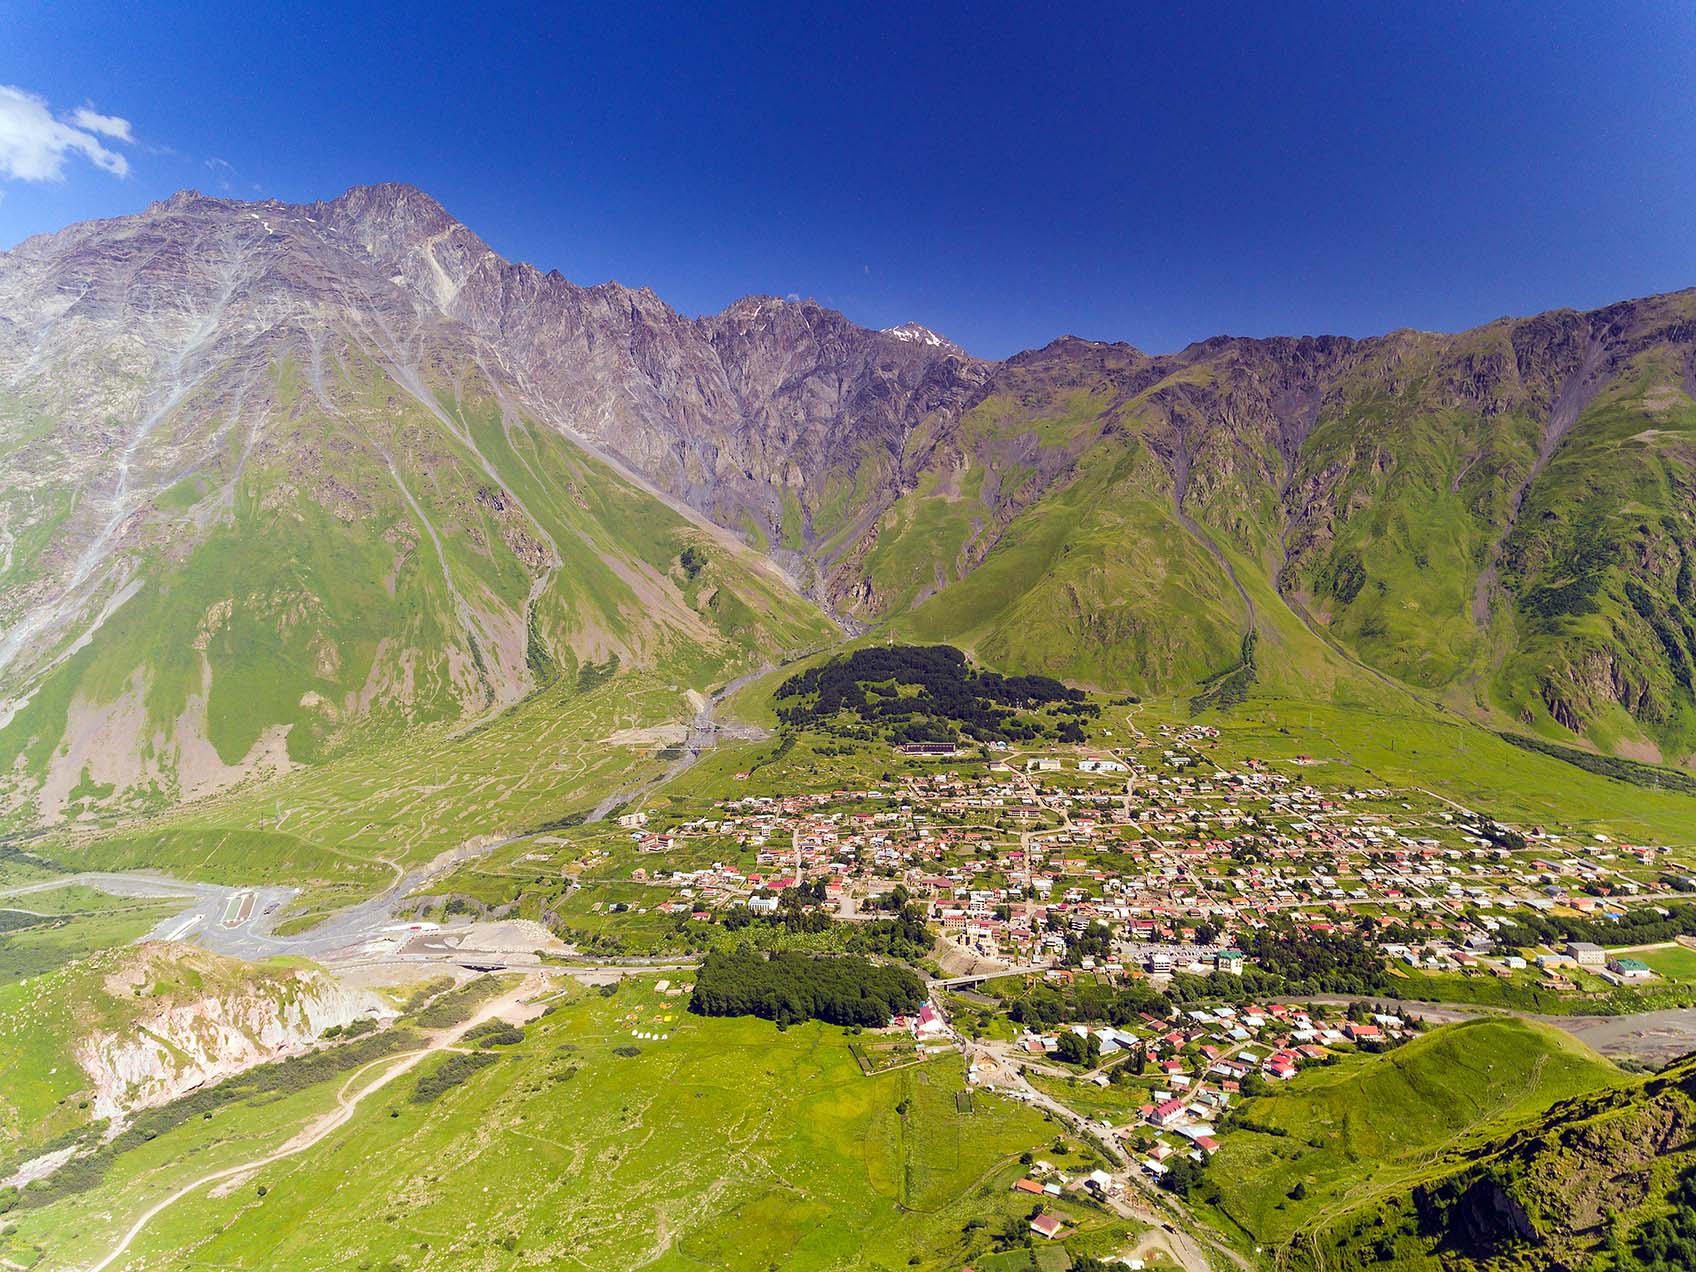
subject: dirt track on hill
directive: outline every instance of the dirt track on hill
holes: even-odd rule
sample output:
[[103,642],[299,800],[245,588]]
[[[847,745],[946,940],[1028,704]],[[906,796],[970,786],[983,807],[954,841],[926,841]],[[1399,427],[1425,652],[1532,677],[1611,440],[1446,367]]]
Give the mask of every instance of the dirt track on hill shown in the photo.
[[[203,1175],[156,1203],[141,1215],[109,1254],[87,1268],[85,1272],[103,1272],[122,1257],[148,1224],[168,1207],[206,1186],[239,1179],[271,1164],[306,1151],[351,1120],[361,1102],[415,1068],[427,1058],[455,1045],[470,1029],[496,1017],[529,1019],[534,1013],[525,1008],[523,1000],[538,989],[535,981],[527,980],[514,989],[487,1002],[465,1022],[431,1036],[422,1048],[374,1060],[347,1077],[337,1097],[337,1108],[317,1117],[279,1148],[263,1156]],[[348,1088],[360,1074],[388,1065],[374,1080],[350,1094]]]

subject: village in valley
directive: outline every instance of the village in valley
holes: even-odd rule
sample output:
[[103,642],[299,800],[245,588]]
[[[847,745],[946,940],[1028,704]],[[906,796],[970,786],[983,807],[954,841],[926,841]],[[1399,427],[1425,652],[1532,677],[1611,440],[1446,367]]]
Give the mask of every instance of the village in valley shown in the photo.
[[[702,1017],[763,1016],[781,1030],[816,1021],[833,1028],[867,1079],[948,1072],[950,1112],[1024,1106],[1053,1130],[995,1178],[1011,1220],[974,1259],[1029,1249],[1107,1251],[1126,1232],[1149,1238],[1117,1247],[1126,1262],[1210,1266],[1247,1232],[1276,1231],[1285,1207],[1306,1206],[1279,1154],[1326,1154],[1346,1105],[1393,1078],[1392,1052],[1420,1070],[1465,1075],[1470,1037],[1485,1065],[1502,1056],[1586,1080],[1543,1021],[1635,1019],[1696,1002],[1696,884],[1689,848],[1589,805],[1550,804],[1545,819],[1479,785],[1364,758],[1430,740],[1394,737],[1370,752],[1285,712],[1228,721],[979,669],[947,646],[862,649],[756,689],[777,726],[706,755],[687,775],[611,808],[606,818],[526,836],[447,877],[409,915],[432,941],[470,920],[517,920],[547,934],[532,958],[541,969],[616,965],[663,974],[654,1001],[624,1008],[628,1045],[670,1047]],[[654,740],[653,759],[674,763],[679,743]]]
[[[889,1204],[929,1225],[903,1256],[913,1265],[992,1272],[1247,1268],[1317,1215],[1518,1107],[1623,1083],[1690,1049],[1690,1027],[1656,1023],[1696,1004],[1696,871],[1677,824],[1633,818],[1628,801],[1517,798],[1509,782],[1459,781],[1431,748],[1472,739],[1434,725],[1379,741],[1279,703],[1231,718],[981,669],[949,646],[886,646],[836,656],[750,686],[745,725],[719,739],[698,718],[686,733],[621,729],[605,739],[654,778],[580,812],[447,859],[317,939],[328,967],[425,979],[413,997],[358,1033],[326,1029],[323,1048],[389,1045],[444,998],[529,994],[521,1020],[468,1037],[479,1055],[420,1078],[412,1101],[433,1101],[477,1071],[512,1072],[532,1095],[572,1081],[570,1099],[544,1101],[561,1134],[598,1090],[622,1146],[634,1089],[691,1072],[697,1097],[654,1115],[719,1126],[728,1103],[761,1127],[783,1099],[795,1126],[848,1118],[823,1163],[795,1160],[827,1194],[881,1179]],[[251,888],[211,891],[165,930],[203,922],[209,941],[258,941],[287,892]],[[1427,1238],[1400,1215],[1373,1248]],[[762,1058],[748,1089],[729,1095],[752,1054]]]
[[[1696,954],[1660,931],[1690,918],[1673,906],[1693,885],[1670,848],[1545,827],[1512,828],[1423,790],[1330,785],[1313,759],[1219,761],[1219,730],[1201,723],[1138,725],[1129,711],[1124,729],[1071,745],[891,744],[887,770],[874,784],[826,791],[728,794],[697,815],[638,809],[616,819],[623,848],[603,846],[574,869],[586,896],[619,860],[644,899],[589,907],[635,921],[665,919],[674,935],[713,949],[728,936],[781,949],[785,934],[840,932],[907,914],[934,932],[925,1005],[854,1041],[867,1073],[957,1050],[965,1058],[967,1087],[1031,1103],[1087,1138],[1102,1160],[1090,1170],[1035,1157],[1013,1187],[1041,1202],[1065,1195],[1124,1198],[1134,1181],[1183,1192],[1230,1132],[1233,1108],[1312,1067],[1394,1048],[1428,1026],[1419,998],[1476,997],[1603,992],[1672,983],[1649,966],[1662,953],[1679,973]],[[1647,925],[1644,958],[1588,940],[1552,937],[1540,919]],[[1041,1239],[1065,1238],[1065,1220],[1038,1208],[1029,1227]]]
[[[1696,878],[1666,848],[1506,827],[1426,794],[1381,788],[1334,791],[1252,760],[1236,770],[1213,767],[1204,754],[1216,729],[1163,727],[1138,747],[995,759],[975,772],[946,766],[952,751],[906,749],[934,766],[867,789],[720,799],[711,815],[662,826],[642,811],[618,819],[639,854],[656,860],[631,870],[631,878],[670,892],[650,908],[705,923],[732,905],[775,916],[789,890],[800,889],[834,918],[852,922],[915,903],[943,936],[947,966],[962,975],[983,968],[1058,968],[1160,984],[1172,975],[1244,974],[1244,938],[1285,925],[1325,934],[1371,918],[1381,937],[1375,944],[1391,965],[1430,972],[1474,971],[1561,991],[1593,978],[1614,986],[1651,983],[1657,975],[1644,961],[1581,940],[1518,954],[1501,951],[1503,931],[1540,912],[1617,919],[1633,908],[1696,891]],[[719,851],[723,858],[694,869],[668,869],[663,863],[681,852],[695,858]]]

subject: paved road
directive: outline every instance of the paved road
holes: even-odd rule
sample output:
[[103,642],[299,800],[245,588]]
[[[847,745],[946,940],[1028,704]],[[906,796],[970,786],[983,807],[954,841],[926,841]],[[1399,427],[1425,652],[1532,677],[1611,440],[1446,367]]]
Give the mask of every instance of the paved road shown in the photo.
[[[1224,1266],[1248,1270],[1248,1262],[1224,1245],[1197,1237],[1190,1229],[1198,1227],[1176,1199],[1156,1191],[1110,1131],[1104,1131],[1096,1122],[1031,1084],[1025,1076],[1026,1063],[1018,1056],[987,1044],[960,1040],[961,1049],[968,1058],[980,1053],[992,1061],[1010,1080],[1010,1085],[1027,1104],[1049,1113],[1076,1132],[1101,1146],[1111,1159],[1116,1190],[1108,1199],[1109,1206],[1121,1215],[1149,1225],[1160,1234],[1157,1240],[1185,1272],[1211,1272]],[[1184,1228],[1172,1223],[1173,1218],[1185,1220]]]
[[[238,887],[182,880],[156,873],[83,872],[1,893],[0,898],[81,884],[118,897],[186,898],[185,908],[159,924],[143,939],[192,941],[218,953],[253,960],[286,953],[321,959],[375,937],[392,920],[392,907],[401,898],[476,853],[458,849],[425,866],[402,874],[382,894],[332,914],[307,933],[285,937],[273,934],[286,903],[297,895],[298,889],[283,887]],[[226,916],[240,914],[241,906],[231,904],[251,892],[255,900],[244,919],[226,924]]]
[[931,988],[950,988],[978,984],[990,979],[1036,973],[1048,970],[1048,964],[1032,964],[1006,967],[998,970],[969,975],[932,980],[929,984]]

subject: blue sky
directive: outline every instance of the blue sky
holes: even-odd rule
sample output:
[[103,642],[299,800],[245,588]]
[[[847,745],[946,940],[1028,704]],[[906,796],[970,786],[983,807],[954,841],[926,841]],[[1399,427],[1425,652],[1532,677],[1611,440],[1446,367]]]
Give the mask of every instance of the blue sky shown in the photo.
[[685,312],[712,311],[749,292],[812,296],[871,326],[919,320],[994,358],[1069,332],[1165,352],[1209,335],[1459,329],[1505,314],[1598,304],[1696,283],[1696,5],[1680,3],[1098,6],[544,6],[482,15],[461,4],[299,6],[283,0],[259,6],[8,3],[0,7],[0,82],[22,92],[0,96],[0,247],[80,219],[130,212],[185,185],[241,197],[308,200],[381,179],[422,186],[502,252],[579,280],[647,285]]

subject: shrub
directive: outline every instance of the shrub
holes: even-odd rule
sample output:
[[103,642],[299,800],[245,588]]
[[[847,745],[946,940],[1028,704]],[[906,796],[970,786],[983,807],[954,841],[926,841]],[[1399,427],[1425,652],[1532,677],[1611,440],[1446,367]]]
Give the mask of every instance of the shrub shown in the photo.
[[431,1072],[419,1077],[410,1100],[414,1103],[425,1104],[431,1103],[447,1091],[461,1084],[478,1071],[498,1062],[497,1057],[482,1053],[455,1053]]

